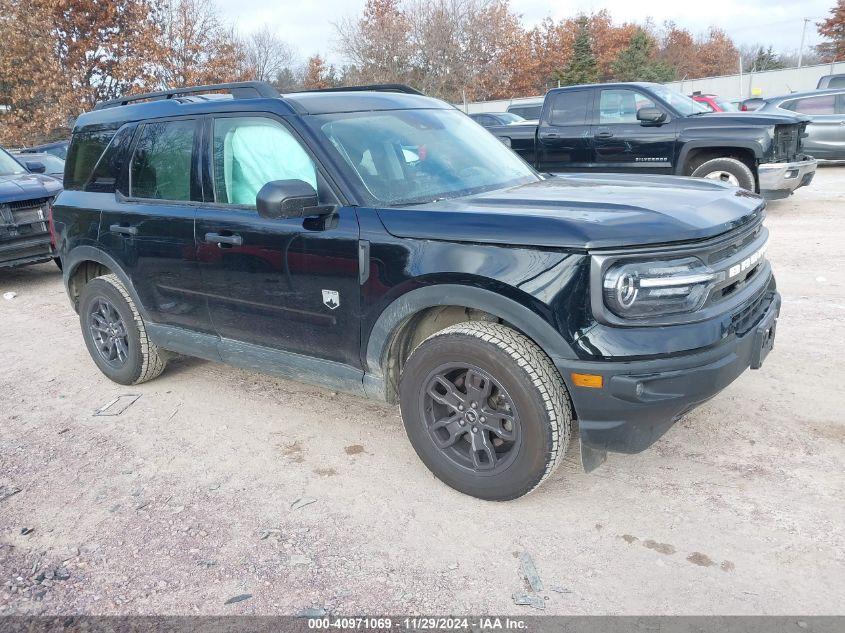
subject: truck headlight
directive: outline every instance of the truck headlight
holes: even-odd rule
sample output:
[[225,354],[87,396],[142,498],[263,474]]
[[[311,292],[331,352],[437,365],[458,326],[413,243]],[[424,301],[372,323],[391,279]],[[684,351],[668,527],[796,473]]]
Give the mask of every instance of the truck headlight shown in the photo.
[[659,315],[667,315],[695,311],[703,305],[713,285],[725,277],[723,273],[713,271],[695,256],[677,259],[661,261],[643,261],[618,264],[608,269],[603,280],[603,296],[606,307],[619,317],[633,319]]

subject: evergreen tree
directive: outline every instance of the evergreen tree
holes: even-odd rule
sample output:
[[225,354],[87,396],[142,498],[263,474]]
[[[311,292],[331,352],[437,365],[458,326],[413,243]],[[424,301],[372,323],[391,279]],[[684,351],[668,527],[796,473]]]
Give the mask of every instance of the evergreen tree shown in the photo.
[[652,37],[640,28],[632,37],[629,46],[621,51],[611,67],[614,78],[618,81],[641,81],[664,82],[675,79],[675,71],[665,63],[656,59],[656,46]]
[[564,70],[556,73],[561,85],[585,84],[597,82],[599,77],[597,60],[593,52],[589,18],[585,15],[581,15],[577,20],[578,30],[573,47],[572,55]]
[[776,53],[774,53],[773,49],[770,45],[767,50],[762,47],[759,48],[751,64],[749,71],[759,71],[774,70],[784,68],[784,65]]

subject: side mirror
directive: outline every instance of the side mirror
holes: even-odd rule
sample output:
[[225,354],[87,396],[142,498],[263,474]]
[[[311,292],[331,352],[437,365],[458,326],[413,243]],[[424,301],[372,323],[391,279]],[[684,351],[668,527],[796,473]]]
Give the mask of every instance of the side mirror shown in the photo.
[[304,216],[304,209],[318,206],[318,196],[312,185],[301,180],[291,179],[270,182],[264,185],[256,196],[256,204],[259,216],[268,219],[284,219]]
[[637,110],[637,118],[641,123],[641,125],[659,125],[666,121],[666,113],[659,109],[654,107],[645,107]]
[[38,174],[43,174],[46,172],[46,168],[44,164],[40,162],[32,161],[26,161],[24,165],[27,170],[31,173]]

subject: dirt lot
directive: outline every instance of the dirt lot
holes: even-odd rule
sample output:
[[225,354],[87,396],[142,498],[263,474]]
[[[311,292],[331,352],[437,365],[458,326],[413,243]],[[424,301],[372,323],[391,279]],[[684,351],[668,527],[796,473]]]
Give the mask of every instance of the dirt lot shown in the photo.
[[[512,594],[526,591],[519,555],[529,553],[544,583],[545,614],[845,614],[845,388],[845,253],[845,169],[821,169],[813,186],[769,207],[770,255],[784,299],[776,347],[761,371],[750,372],[680,423],[647,452],[636,456],[611,455],[604,466],[589,476],[578,471],[573,449],[563,467],[535,493],[513,503],[482,502],[452,491],[432,477],[409,447],[396,408],[199,360],[176,360],[159,380],[125,389],[103,378],[89,358],[56,269],[50,265],[0,272],[0,293],[16,292],[17,298],[0,300],[0,613],[287,614],[318,607],[334,613],[540,613],[514,604]],[[141,395],[121,416],[95,418],[94,411],[123,393]],[[252,596],[227,605],[231,597]]]

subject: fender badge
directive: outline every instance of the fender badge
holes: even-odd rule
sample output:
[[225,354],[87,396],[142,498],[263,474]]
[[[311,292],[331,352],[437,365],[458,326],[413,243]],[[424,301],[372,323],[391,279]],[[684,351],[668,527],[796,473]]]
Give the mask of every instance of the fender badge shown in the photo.
[[339,307],[340,303],[339,298],[339,292],[334,290],[329,290],[323,289],[322,292],[323,303],[330,309],[333,310]]

